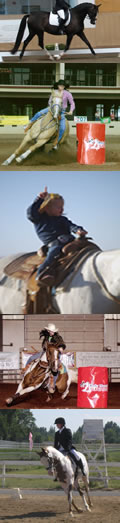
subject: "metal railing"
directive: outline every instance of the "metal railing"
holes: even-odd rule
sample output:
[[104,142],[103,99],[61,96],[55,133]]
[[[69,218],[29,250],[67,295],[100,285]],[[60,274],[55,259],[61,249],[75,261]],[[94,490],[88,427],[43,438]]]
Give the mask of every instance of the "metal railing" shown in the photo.
[[[5,70],[0,68],[0,85],[36,86],[46,86],[51,87],[55,81],[59,80],[59,75],[57,79],[55,72],[55,65],[51,73],[47,73],[45,70],[40,73],[34,72],[29,70],[25,72],[21,69],[16,72],[11,66]],[[110,74],[112,73],[106,73],[101,77],[97,76],[96,73],[86,73],[83,79],[78,78],[77,75],[69,72],[69,76],[66,71],[65,77],[66,81],[68,81],[71,87],[116,87],[116,73]]]

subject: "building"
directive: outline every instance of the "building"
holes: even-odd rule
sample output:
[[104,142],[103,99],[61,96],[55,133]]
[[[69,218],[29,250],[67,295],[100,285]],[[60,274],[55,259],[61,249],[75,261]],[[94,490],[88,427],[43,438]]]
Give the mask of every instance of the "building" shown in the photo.
[[19,63],[15,64],[11,63],[7,64],[0,64],[0,115],[28,115],[30,119],[35,112],[47,106],[49,96],[51,91],[51,87],[56,80],[65,78],[70,84],[70,90],[75,100],[76,109],[75,114],[79,116],[84,115],[90,121],[95,119],[95,113],[98,109],[101,117],[107,117],[112,114],[115,120],[120,120],[120,64],[114,63],[104,63],[84,64],[74,63],[70,64],[58,63],[41,63],[40,67],[35,63]]

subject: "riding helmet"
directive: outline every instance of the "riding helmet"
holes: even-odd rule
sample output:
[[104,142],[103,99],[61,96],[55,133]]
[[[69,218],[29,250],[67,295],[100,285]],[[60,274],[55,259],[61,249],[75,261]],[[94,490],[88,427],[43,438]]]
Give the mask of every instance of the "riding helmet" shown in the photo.
[[55,424],[62,424],[64,427],[65,423],[65,419],[61,417],[58,418],[57,417],[54,423]]

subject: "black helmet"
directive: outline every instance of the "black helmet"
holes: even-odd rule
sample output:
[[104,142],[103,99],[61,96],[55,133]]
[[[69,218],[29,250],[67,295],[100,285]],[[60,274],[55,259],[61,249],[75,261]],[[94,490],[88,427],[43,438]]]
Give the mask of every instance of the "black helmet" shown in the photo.
[[62,424],[64,427],[65,423],[65,419],[61,417],[58,418],[57,417],[54,423],[55,424]]

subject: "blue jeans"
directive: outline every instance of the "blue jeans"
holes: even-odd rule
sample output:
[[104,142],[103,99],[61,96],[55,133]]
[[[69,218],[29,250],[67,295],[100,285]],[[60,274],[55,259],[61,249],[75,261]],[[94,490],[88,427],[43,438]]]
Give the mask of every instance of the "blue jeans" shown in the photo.
[[[65,120],[65,113],[64,109],[62,109],[61,114],[61,118],[59,124],[59,129],[58,144],[61,139],[65,131],[65,125],[66,127]],[[47,114],[49,109],[49,107],[48,107],[44,109],[39,111],[32,117],[31,122],[35,122],[36,121],[41,117]]]
[[54,241],[52,243],[49,248],[47,256],[45,260],[38,268],[36,278],[38,278],[42,271],[48,267],[48,266],[52,264],[53,261],[57,256],[58,258],[63,246],[68,243],[74,240],[74,236],[73,236],[70,234],[67,235],[63,235]]

